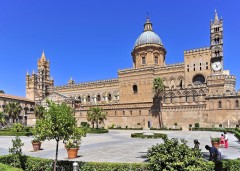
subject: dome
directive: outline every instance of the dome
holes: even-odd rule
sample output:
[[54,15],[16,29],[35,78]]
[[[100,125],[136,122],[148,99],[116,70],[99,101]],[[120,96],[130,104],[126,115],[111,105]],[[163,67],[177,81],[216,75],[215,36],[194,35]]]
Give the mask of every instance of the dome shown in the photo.
[[134,48],[140,45],[149,44],[154,44],[163,45],[161,40],[160,38],[155,32],[151,31],[144,31],[137,39],[135,43]]

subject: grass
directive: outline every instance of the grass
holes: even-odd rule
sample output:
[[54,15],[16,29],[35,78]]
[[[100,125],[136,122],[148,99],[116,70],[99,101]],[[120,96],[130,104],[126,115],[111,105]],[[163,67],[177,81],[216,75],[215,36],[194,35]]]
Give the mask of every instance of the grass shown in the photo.
[[0,163],[0,171],[24,171],[21,169],[12,167],[8,165],[6,165],[2,163]]

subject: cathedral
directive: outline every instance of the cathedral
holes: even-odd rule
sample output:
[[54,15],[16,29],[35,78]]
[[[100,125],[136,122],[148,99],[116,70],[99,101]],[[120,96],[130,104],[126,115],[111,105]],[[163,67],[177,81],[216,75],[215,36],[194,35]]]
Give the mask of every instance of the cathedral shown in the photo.
[[[75,114],[78,124],[87,121],[86,116],[89,108],[97,106],[103,108],[107,115],[107,119],[103,126],[107,127],[112,125],[131,128],[136,128],[140,127],[147,128],[158,128],[161,126],[172,128],[176,123],[184,129],[186,129],[191,125],[199,123],[201,127],[237,127],[240,123],[240,91],[235,91],[236,77],[230,74],[229,70],[224,70],[223,39],[223,20],[218,18],[216,10],[214,20],[210,22],[210,46],[184,51],[184,62],[169,65],[165,63],[166,55],[167,50],[165,48],[160,37],[153,30],[153,26],[149,18],[147,18],[142,32],[137,39],[131,53],[132,57],[133,67],[128,69],[118,70],[118,78],[76,84],[74,80],[70,79],[66,85],[55,86],[53,80],[50,75],[50,64],[43,52],[38,62],[38,71],[29,75],[27,72],[26,79],[26,97],[34,101],[36,105],[46,105],[46,99],[50,99],[57,103],[65,102],[74,108]],[[159,77],[162,79],[164,84],[164,90],[159,100],[155,100],[155,93],[153,87],[153,80]],[[28,115],[28,124],[32,125],[36,122],[34,115]]]

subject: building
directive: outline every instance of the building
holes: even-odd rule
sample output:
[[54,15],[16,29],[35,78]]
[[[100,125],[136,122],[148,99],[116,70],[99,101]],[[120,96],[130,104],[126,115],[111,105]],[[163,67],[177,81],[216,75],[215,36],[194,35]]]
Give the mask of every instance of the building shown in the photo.
[[[214,20],[210,22],[210,45],[206,47],[184,51],[184,62],[175,64],[168,65],[165,63],[166,53],[167,52],[159,36],[154,32],[149,17],[144,24],[144,30],[137,39],[131,53],[133,64],[133,68],[121,70],[118,71],[118,78],[77,84],[71,78],[66,85],[58,86],[54,86],[54,81],[50,77],[50,70],[49,63],[43,53],[38,63],[38,74],[27,75],[26,97],[44,105],[47,98],[57,102],[66,102],[76,109],[75,115],[79,123],[86,120],[86,114],[90,107],[99,106],[103,108],[107,113],[107,119],[105,126],[117,125],[123,127],[159,127],[159,116],[161,116],[164,126],[171,127],[176,123],[186,129],[190,124],[198,123],[202,126],[210,127],[222,125],[226,127],[234,127],[240,123],[240,110],[239,106],[240,95],[240,91],[235,92],[236,77],[229,74],[229,71],[224,70],[223,39],[223,20],[218,18],[216,10]],[[161,100],[154,99],[153,79],[159,77],[163,80],[165,87]]]
[[[7,94],[0,93],[0,112],[2,112],[7,116],[9,115],[6,113],[5,113],[4,109],[7,104],[11,102],[19,103],[22,109],[20,115],[19,113],[19,117],[17,119],[18,122],[24,124],[22,125],[27,125],[27,116],[30,114],[32,116],[34,112],[34,106],[35,102],[34,101],[23,97],[15,96]],[[9,120],[9,117],[7,117],[7,121]]]

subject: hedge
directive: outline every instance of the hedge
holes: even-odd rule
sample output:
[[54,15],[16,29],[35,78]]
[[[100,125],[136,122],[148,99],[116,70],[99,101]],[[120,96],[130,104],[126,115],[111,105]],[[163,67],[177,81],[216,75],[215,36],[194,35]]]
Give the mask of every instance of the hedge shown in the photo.
[[[102,171],[149,171],[148,168],[148,163],[116,163],[100,162],[102,163],[94,162],[78,162],[81,171],[95,171],[93,170]],[[12,163],[19,163],[15,167],[21,168],[26,171],[52,171],[52,166],[53,160],[48,159],[44,159],[26,156],[23,156],[17,159],[20,161],[14,162],[13,158],[16,158],[12,155],[6,155],[4,156],[0,156],[0,163],[3,163],[8,165],[12,165]],[[73,161],[59,161],[57,164],[58,168],[62,169],[63,167],[65,171],[72,171],[73,169],[72,167]]]
[[142,126],[141,128],[108,128],[108,129],[121,130],[143,130]]
[[0,163],[0,171],[24,171],[22,169],[11,167],[11,166]]
[[34,134],[31,132],[23,132],[9,131],[0,131],[0,136],[30,136]]
[[165,138],[168,136],[165,134],[159,133],[155,133],[152,135],[145,135],[142,133],[132,133],[131,136],[133,138],[150,138],[154,139],[159,138]]
[[104,133],[108,133],[108,130],[103,128],[95,129],[97,128],[79,128],[83,130],[87,133],[93,133],[97,134]]
[[176,131],[181,131],[182,130],[181,126],[179,129],[167,128],[150,128],[150,130],[163,130]]

